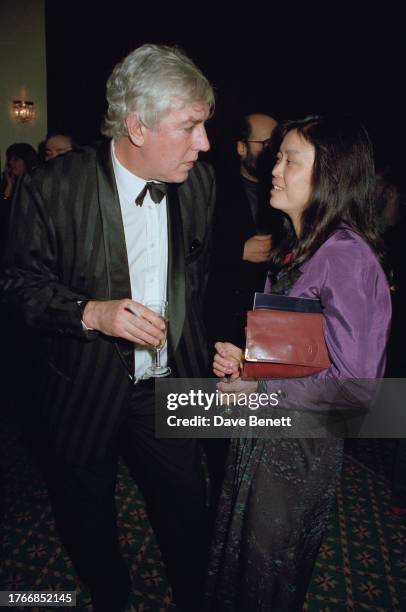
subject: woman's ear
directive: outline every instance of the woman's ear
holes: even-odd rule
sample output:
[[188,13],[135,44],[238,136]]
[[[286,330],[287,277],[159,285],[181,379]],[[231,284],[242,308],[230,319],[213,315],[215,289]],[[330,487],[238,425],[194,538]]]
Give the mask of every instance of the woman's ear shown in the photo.
[[140,120],[138,114],[135,112],[131,112],[127,117],[126,122],[128,134],[129,138],[134,145],[138,146],[142,146],[144,142],[144,126]]

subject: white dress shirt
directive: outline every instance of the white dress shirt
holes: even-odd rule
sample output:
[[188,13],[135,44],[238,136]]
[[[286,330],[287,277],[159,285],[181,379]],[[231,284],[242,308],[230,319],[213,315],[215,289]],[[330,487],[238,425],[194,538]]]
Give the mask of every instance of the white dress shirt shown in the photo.
[[[147,181],[135,175],[124,167],[118,160],[115,154],[114,144],[112,140],[111,151],[113,168],[118,192],[124,228],[131,287],[131,295],[132,299],[144,305],[159,302],[167,299],[168,234],[167,225],[167,199],[165,196],[159,204],[153,203],[148,190],[142,206],[137,206],[134,201],[144,187]],[[135,377],[140,378],[145,378],[146,369],[152,364],[153,352],[135,344]],[[161,365],[167,365],[167,344],[161,351]]]

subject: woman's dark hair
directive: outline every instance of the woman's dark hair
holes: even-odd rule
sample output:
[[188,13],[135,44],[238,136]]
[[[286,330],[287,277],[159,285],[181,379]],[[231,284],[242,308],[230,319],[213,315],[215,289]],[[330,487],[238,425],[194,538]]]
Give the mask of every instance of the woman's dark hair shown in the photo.
[[6,153],[6,159],[9,160],[14,157],[14,158],[21,159],[25,162],[27,171],[29,171],[39,164],[39,160],[38,155],[34,148],[30,144],[26,143],[14,143],[7,148]]
[[282,241],[275,250],[271,259],[271,267],[280,268],[287,253],[293,252],[294,256],[288,265],[289,269],[297,268],[312,256],[338,226],[344,224],[362,236],[383,264],[383,244],[378,232],[375,202],[375,177],[373,149],[368,133],[358,121],[352,118],[325,118],[313,116],[302,120],[285,122],[279,126],[276,136],[276,151],[288,132],[294,130],[315,148],[315,157],[312,174],[312,190],[308,204],[302,215],[301,237],[296,237],[290,220],[286,217]]

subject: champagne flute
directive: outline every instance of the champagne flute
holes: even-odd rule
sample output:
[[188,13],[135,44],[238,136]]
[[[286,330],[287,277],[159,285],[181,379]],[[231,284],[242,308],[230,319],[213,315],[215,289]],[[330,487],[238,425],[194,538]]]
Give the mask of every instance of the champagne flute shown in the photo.
[[151,377],[165,377],[171,373],[171,367],[161,365],[160,360],[160,353],[166,342],[167,338],[168,316],[168,302],[164,300],[144,304],[145,306],[160,316],[165,323],[164,337],[163,338],[158,345],[152,348],[154,355],[153,364],[146,370],[146,374]]
[[[225,374],[223,378],[222,377],[222,382],[229,383],[231,383],[232,382],[231,377],[232,379],[232,374]],[[229,415],[231,415],[233,412],[232,408],[228,403],[227,405],[224,409],[224,414]]]

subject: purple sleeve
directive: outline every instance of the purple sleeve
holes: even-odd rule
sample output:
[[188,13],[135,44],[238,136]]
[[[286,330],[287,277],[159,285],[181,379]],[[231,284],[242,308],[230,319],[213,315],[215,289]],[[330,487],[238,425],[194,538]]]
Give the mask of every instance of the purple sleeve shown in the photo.
[[389,287],[384,272],[375,256],[363,240],[352,232],[345,231],[331,237],[302,268],[302,276],[297,280],[289,295],[296,297],[319,297],[323,308],[325,337],[332,364],[330,368],[312,376],[300,379],[270,379],[266,381],[268,392],[277,392],[284,399],[283,403],[285,407],[313,406],[321,402],[334,403],[343,385],[349,388],[349,380],[353,383],[356,395],[360,393],[356,380],[380,378],[384,376],[386,347],[389,332],[391,313],[391,303]]

